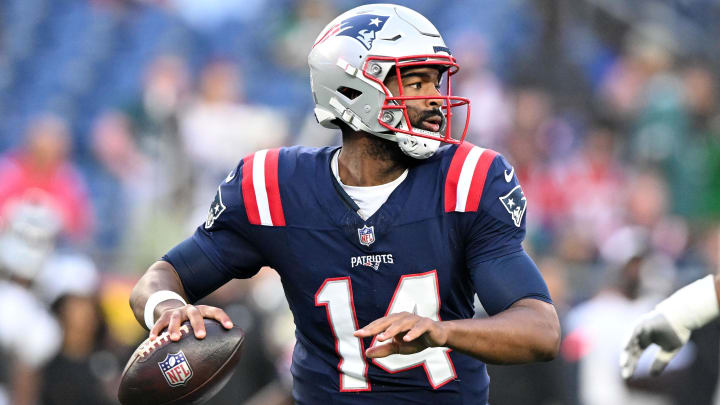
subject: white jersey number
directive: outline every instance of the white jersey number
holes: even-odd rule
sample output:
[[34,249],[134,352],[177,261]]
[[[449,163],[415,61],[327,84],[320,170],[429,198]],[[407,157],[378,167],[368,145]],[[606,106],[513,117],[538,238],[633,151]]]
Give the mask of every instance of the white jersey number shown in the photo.
[[[327,279],[315,294],[315,306],[325,305],[329,322],[336,340],[336,350],[340,359],[338,366],[340,373],[340,391],[370,391],[370,384],[367,378],[368,363],[364,355],[364,347],[361,339],[352,335],[358,328],[353,299],[351,282],[349,277]],[[389,307],[385,316],[399,312],[407,311],[436,321],[440,320],[439,315],[440,304],[437,274],[435,270],[429,272],[402,276],[399,282]],[[388,372],[393,373],[404,371],[417,366],[424,366],[429,382],[435,389],[456,378],[453,365],[448,353],[450,349],[441,347],[427,349],[411,355],[395,355],[373,360],[376,365]],[[373,346],[380,344],[373,338]]]

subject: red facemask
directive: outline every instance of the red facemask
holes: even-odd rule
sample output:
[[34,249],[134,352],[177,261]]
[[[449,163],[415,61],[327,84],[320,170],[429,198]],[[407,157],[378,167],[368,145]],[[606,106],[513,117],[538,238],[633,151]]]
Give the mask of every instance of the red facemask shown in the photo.
[[[391,131],[440,141],[453,144],[458,144],[462,143],[466,135],[469,124],[470,114],[470,102],[468,98],[453,96],[451,92],[451,77],[460,70],[454,57],[447,55],[427,54],[429,55],[416,55],[397,58],[391,57],[369,56],[363,67],[363,73],[365,77],[380,85],[386,96],[378,121],[380,125]],[[410,67],[437,67],[444,72],[444,91],[437,95],[427,96],[405,96],[403,92],[402,75],[401,70]],[[442,100],[442,105],[438,106],[444,115],[445,123],[443,128],[435,135],[428,131],[420,132],[412,126],[405,102],[409,100]],[[372,62],[386,63],[393,62],[398,81],[399,95],[393,96],[384,83],[374,76],[372,71],[367,71],[378,65]],[[453,116],[456,115],[457,107],[467,106],[462,132],[453,138]],[[393,122],[392,113],[388,114],[385,112],[400,110],[407,124],[408,130],[390,126],[389,122]]]

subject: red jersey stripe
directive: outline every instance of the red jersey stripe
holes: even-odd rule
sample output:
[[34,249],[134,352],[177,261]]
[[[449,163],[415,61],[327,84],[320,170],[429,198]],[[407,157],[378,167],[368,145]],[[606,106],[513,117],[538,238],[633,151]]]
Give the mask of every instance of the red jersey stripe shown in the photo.
[[455,210],[457,201],[457,188],[460,175],[463,164],[468,154],[473,147],[473,145],[468,142],[463,142],[456,150],[451,162],[449,168],[445,183],[445,212],[451,212]]
[[477,211],[481,200],[485,182],[490,166],[497,155],[497,152],[486,148],[482,153],[475,168],[472,179],[466,204],[466,212]]
[[267,154],[265,160],[265,184],[267,192],[268,200],[272,223],[273,226],[285,226],[285,221],[278,181],[278,161],[280,149],[272,149],[267,151]]
[[243,159],[244,163],[242,169],[242,178],[241,185],[243,197],[243,201],[245,206],[248,219],[251,224],[256,225],[260,225],[261,223],[253,182],[253,160],[254,154],[251,154]]

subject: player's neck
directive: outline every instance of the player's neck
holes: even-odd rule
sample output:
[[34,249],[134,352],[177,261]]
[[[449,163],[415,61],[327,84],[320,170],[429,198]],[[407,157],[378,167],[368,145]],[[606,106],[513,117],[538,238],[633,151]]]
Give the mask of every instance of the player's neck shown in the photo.
[[343,133],[343,145],[338,160],[338,169],[340,178],[343,184],[350,186],[374,186],[388,183],[398,178],[410,165],[409,158],[402,153],[396,143],[371,135],[358,132]]

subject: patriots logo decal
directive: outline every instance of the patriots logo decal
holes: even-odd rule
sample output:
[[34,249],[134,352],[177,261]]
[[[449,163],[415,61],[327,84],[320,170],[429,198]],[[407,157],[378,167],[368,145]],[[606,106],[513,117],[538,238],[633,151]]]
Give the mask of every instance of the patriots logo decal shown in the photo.
[[519,228],[527,205],[527,201],[523,191],[522,190],[520,185],[516,185],[509,193],[504,196],[498,197],[507,211],[511,216],[514,223]]
[[376,33],[382,30],[389,16],[384,16],[369,14],[362,14],[345,20],[329,28],[327,32],[316,42],[314,46],[319,44],[333,36],[347,36],[355,39],[361,43],[369,51],[372,47],[373,43],[376,38]]
[[210,229],[219,216],[225,211],[226,207],[223,202],[222,199],[220,187],[219,186],[214,200],[210,208],[205,224],[205,229]]

